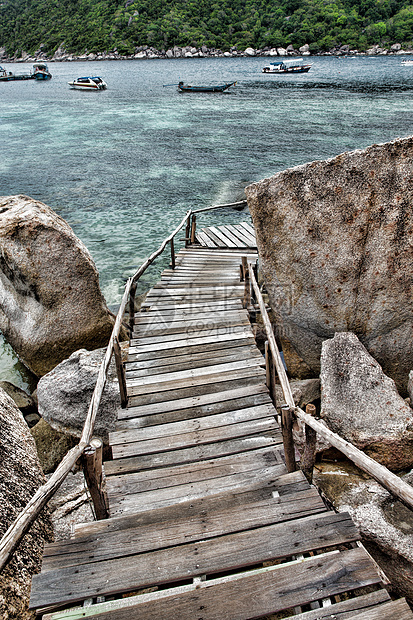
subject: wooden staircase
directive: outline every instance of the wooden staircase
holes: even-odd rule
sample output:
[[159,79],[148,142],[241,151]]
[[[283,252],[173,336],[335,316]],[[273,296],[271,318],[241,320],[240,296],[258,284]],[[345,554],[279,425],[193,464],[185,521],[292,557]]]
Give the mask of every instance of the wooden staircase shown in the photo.
[[191,247],[178,253],[175,270],[166,269],[157,285],[151,289],[136,320],[126,365],[128,407],[119,411],[118,428],[110,437],[114,460],[104,463],[111,518],[78,526],[73,538],[46,546],[41,574],[34,576],[30,606],[47,620],[73,620],[83,618],[122,620],[245,620],[255,618],[309,620],[332,618],[408,620],[413,616],[405,600],[392,601],[384,586],[383,575],[359,541],[359,534],[348,514],[336,514],[328,508],[300,471],[287,474],[277,413],[268,394],[263,358],[256,346],[247,311],[242,308],[243,285],[239,282],[239,265],[247,250],[252,261],[256,258],[255,250]]

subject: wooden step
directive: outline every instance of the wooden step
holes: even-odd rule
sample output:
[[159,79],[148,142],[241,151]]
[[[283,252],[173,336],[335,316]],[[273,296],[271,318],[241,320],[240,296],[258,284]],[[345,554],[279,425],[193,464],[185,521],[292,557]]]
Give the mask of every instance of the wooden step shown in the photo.
[[[34,576],[30,607],[34,609],[54,604],[73,602],[100,595],[106,596],[135,590],[139,588],[174,582],[206,574],[234,570],[272,560],[276,560],[357,540],[359,535],[349,516],[343,513],[338,515],[328,512],[296,520],[291,528],[285,528],[283,524],[276,524],[188,544],[97,562],[66,567],[60,570],[50,570]],[[297,574],[293,576],[289,567],[288,596],[294,596],[297,604],[297,586],[290,588],[306,575],[312,585],[304,587],[307,597],[310,587],[317,592],[317,599],[328,595],[330,582],[347,590],[351,584],[353,571],[357,576],[357,588],[380,580],[369,556],[361,549],[355,549],[344,554],[350,560],[345,564],[339,559],[340,553],[334,554],[334,559],[329,563],[316,558],[310,558],[304,569],[304,562],[297,563]],[[265,572],[251,577],[252,583],[244,582],[243,586],[227,592],[224,598],[227,602],[236,593],[238,597],[248,589],[248,598],[256,598],[257,589],[273,587],[273,577],[266,583]],[[215,613],[218,609],[219,589],[213,595]],[[251,586],[256,591],[252,597]],[[222,612],[217,618],[225,617]]]

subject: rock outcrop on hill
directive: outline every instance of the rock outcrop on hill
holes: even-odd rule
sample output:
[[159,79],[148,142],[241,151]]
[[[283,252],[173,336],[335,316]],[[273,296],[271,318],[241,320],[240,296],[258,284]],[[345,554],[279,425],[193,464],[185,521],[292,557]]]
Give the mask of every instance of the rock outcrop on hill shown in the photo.
[[[0,538],[9,527],[37,490],[45,481],[36,452],[36,446],[21,412],[10,397],[0,387],[0,445],[1,449],[0,468]],[[4,620],[28,620],[34,618],[34,613],[27,612],[31,583],[31,576],[40,570],[44,541],[52,541],[53,531],[47,512],[43,512],[22,540],[10,561],[1,572],[0,581],[0,617]]]
[[362,150],[345,153],[326,161],[317,161],[281,172],[246,188],[248,203],[255,225],[262,270],[273,311],[278,312],[279,332],[287,365],[292,375],[300,377],[316,376],[320,369],[321,342],[338,332],[353,331],[405,395],[409,371],[413,368],[413,136]]
[[395,472],[413,467],[413,411],[397,391],[394,381],[384,374],[381,367],[370,355],[354,334],[346,332],[336,334],[333,339],[324,341],[322,346],[321,363],[321,416],[331,429],[376,460]]
[[87,249],[75,235],[69,225],[46,205],[26,196],[0,197],[0,329],[7,340],[25,364],[38,376],[44,375],[73,352],[81,348],[94,349],[107,344],[113,325],[113,319],[107,307],[99,286],[98,272]]

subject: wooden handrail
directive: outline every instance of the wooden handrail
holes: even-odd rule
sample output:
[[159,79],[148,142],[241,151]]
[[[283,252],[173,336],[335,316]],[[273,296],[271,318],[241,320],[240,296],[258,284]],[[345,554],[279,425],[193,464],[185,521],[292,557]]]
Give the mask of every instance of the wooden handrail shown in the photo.
[[215,205],[195,210],[191,211],[194,213],[199,213],[217,209],[224,208],[233,208],[239,206],[248,204],[246,200],[242,200],[234,203]]
[[190,209],[175,230],[164,240],[160,246],[139,268],[132,277],[127,280],[121,302],[105,354],[100,366],[94,391],[92,395],[79,443],[67,453],[48,481],[40,487],[3,536],[0,542],[0,571],[6,565],[20,540],[44,507],[60,486],[81,457],[85,449],[91,442],[96,417],[107,378],[110,362],[118,339],[130,293],[137,281],[151,264],[164,250],[167,245],[176,235],[191,216],[192,211]]
[[360,450],[324,425],[318,420],[295,405],[289,381],[280,355],[266,307],[251,264],[249,264],[250,279],[255,292],[265,327],[270,350],[274,361],[286,404],[301,421],[315,431],[347,457],[358,467],[367,473],[392,494],[405,504],[408,508],[413,509],[413,487],[405,482],[398,476]]

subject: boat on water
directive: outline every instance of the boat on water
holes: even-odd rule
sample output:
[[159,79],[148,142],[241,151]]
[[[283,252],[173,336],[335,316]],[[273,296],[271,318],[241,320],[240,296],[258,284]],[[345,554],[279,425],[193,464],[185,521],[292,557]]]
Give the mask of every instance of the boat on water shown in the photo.
[[287,74],[304,73],[309,71],[312,65],[310,64],[301,64],[303,61],[302,57],[297,59],[288,60],[272,63],[268,66],[263,67],[262,72],[265,73]]
[[232,86],[236,84],[236,82],[227,83],[216,85],[201,86],[186,85],[182,82],[178,82],[178,88],[180,92],[222,92],[226,90]]
[[39,80],[47,80],[52,78],[52,74],[49,72],[47,64],[43,63],[37,63],[33,65],[33,72],[32,74],[34,79]]
[[103,90],[107,88],[107,85],[101,77],[97,76],[92,76],[90,77],[80,77],[75,79],[71,82],[67,82],[72,89],[83,90]]
[[413,66],[413,60],[409,59],[410,60],[403,60],[401,63],[401,65],[408,66]]
[[45,63],[35,63],[32,70],[29,73],[15,74],[6,70],[6,69],[0,66],[0,81],[18,81],[35,79],[38,80],[47,80],[52,78],[47,66]]

